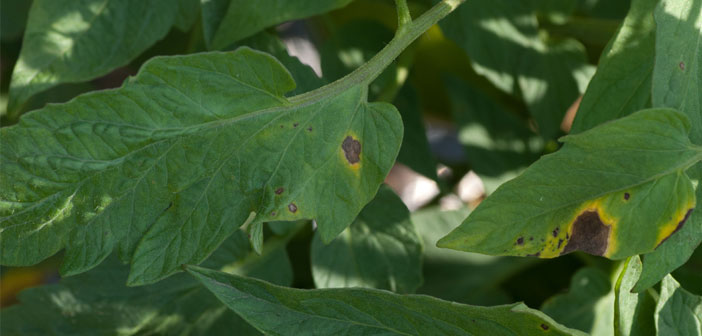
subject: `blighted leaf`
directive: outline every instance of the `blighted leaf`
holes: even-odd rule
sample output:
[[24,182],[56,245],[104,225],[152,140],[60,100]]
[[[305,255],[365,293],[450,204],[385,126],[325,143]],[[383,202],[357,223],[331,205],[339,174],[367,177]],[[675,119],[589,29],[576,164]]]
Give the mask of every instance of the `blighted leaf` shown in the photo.
[[550,258],[577,250],[614,259],[650,252],[681,227],[695,206],[695,197],[692,183],[683,171],[702,158],[702,149],[691,144],[687,136],[690,126],[686,117],[678,111],[667,109],[651,109],[640,111],[624,118],[604,124],[585,132],[563,138],[564,147],[556,153],[544,156],[518,177],[504,184],[474,210],[463,224],[438,242],[439,246],[466,251],[497,255],[529,255]]
[[655,335],[654,330],[653,319],[654,309],[656,304],[654,299],[648,292],[636,293],[632,292],[633,286],[639,278],[642,270],[642,264],[639,256],[633,256],[625,262],[615,284],[614,319],[615,335],[630,336],[651,335]]
[[211,50],[224,48],[265,28],[288,21],[314,16],[347,5],[351,0],[303,0],[289,1],[267,0],[252,1],[242,0],[201,0],[203,29],[206,43]]
[[692,294],[679,286],[681,285],[669,275],[662,280],[660,295],[655,310],[655,322],[658,335],[665,335],[696,336],[702,335],[702,297]]
[[602,335],[603,331],[612,329],[612,313],[601,310],[608,304],[612,306],[608,296],[612,286],[606,273],[596,268],[587,267],[580,270],[572,277],[568,293],[558,295],[546,300],[540,310],[565,326],[583,331],[593,335]]
[[[183,273],[153,285],[127,288],[124,284],[129,272],[128,267],[120,264],[116,257],[111,257],[92,271],[77,276],[64,278],[59,283],[26,290],[19,295],[20,303],[2,310],[2,321],[0,331],[2,335],[146,335],[237,335],[261,335],[255,329],[226,307],[195,280]],[[278,251],[270,255],[278,255],[279,262],[271,262],[270,258],[251,255],[248,251],[248,243],[245,235],[239,230],[219,248],[204,264],[218,268],[237,261],[233,269],[237,272],[283,285],[290,285],[292,277],[283,278],[266,270],[287,260],[284,247],[267,246],[267,251]]]
[[516,304],[493,307],[468,306],[419,295],[398,295],[385,291],[359,288],[303,290],[276,286],[259,280],[241,277],[189,265],[186,270],[198,279],[223,302],[248,322],[266,334],[285,335],[302,335],[306,334],[325,335],[353,334],[364,335],[378,334],[389,335],[463,335],[467,334],[482,335],[583,335],[582,333],[559,325],[545,315],[522,304]]
[[312,274],[317,288],[362,287],[385,289],[401,293],[413,293],[422,281],[422,244],[410,219],[409,211],[400,198],[389,187],[382,187],[376,196],[361,212],[353,223],[329,244],[324,244],[317,233],[311,245]]
[[[656,32],[656,49],[655,66],[653,70],[653,82],[652,99],[654,107],[674,107],[687,115],[691,124],[690,140],[695,144],[702,144],[702,44],[702,1],[680,1],[666,0],[661,2],[655,10]],[[634,291],[642,291],[658,282],[666,275],[685,263],[702,241],[702,212],[696,211],[691,213],[685,226],[665,244],[652,253],[643,256],[643,271]],[[702,182],[702,162],[688,170],[689,177]],[[698,197],[702,197],[702,190],[698,181],[697,190]]]
[[13,71],[10,87],[10,100],[8,104],[9,115],[16,115],[31,96],[61,83],[72,83],[86,81],[108,73],[115,68],[125,65],[157,41],[163,38],[175,22],[179,6],[167,0],[144,1],[138,0],[111,1],[107,0],[34,0],[30,11],[20,55]]
[[622,117],[644,108],[650,107],[651,95],[651,81],[653,69],[655,52],[655,33],[656,25],[651,14],[659,0],[632,0],[631,7],[628,14],[616,34],[605,49],[600,58],[598,68],[583,97],[571,129],[571,134],[578,133],[591,128],[604,122]]
[[151,283],[176,272],[183,263],[199,263],[253,214],[252,223],[280,220],[316,219],[322,239],[328,242],[347,227],[376,192],[395,159],[401,142],[402,126],[398,112],[390,104],[365,102],[366,89],[360,85],[332,87],[292,100],[282,96],[296,86],[287,70],[271,56],[243,47],[233,53],[214,53],[152,59],[121,88],[88,94],[62,105],[52,105],[27,115],[15,126],[1,129],[0,242],[2,265],[27,265],[36,263],[65,248],[62,274],[78,274],[97,265],[117,247],[121,258],[132,263],[129,281],[132,285]]

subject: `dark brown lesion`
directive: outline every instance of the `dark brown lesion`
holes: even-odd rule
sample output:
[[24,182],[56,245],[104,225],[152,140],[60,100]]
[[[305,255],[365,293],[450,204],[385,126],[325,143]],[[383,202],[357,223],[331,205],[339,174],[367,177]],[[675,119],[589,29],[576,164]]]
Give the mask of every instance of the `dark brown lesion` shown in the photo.
[[295,203],[291,203],[288,205],[288,209],[291,213],[295,213],[298,209]]
[[344,140],[342,144],[342,149],[344,152],[346,160],[351,164],[358,163],[360,161],[361,145],[359,141],[355,139],[351,136],[347,136]]
[[664,242],[671,236],[680,230],[681,230],[685,223],[691,215],[694,209],[695,208],[689,208],[682,220],[678,223],[674,231],[668,236],[663,239],[656,247],[656,248],[659,246]]
[[586,211],[578,216],[572,226],[572,234],[561,254],[562,255],[578,250],[591,254],[600,256],[604,255],[608,247],[608,241],[611,228],[603,223],[597,211]]

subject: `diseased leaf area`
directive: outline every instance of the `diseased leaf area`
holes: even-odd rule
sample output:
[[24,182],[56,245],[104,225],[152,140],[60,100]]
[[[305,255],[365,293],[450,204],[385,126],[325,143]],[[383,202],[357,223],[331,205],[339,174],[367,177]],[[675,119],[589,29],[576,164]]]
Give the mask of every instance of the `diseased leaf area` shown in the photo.
[[357,87],[321,99],[294,104],[282,96],[295,85],[287,71],[273,57],[245,48],[235,52],[154,59],[120,89],[86,95],[64,105],[53,105],[25,116],[17,126],[2,129],[2,264],[31,265],[65,248],[63,274],[81,273],[93,267],[117,248],[123,261],[131,261],[130,284],[151,283],[173,273],[184,263],[199,263],[254,212],[256,221],[316,219],[323,239],[327,242],[348,226],[366,202],[372,198],[397,154],[403,129],[397,112],[391,105],[364,102],[365,89]]
[[416,335],[595,336],[702,335],[702,96],[702,0],[314,0],[0,0],[0,293],[0,335]]
[[690,126],[688,119],[680,112],[664,109],[648,109],[597,127],[585,132],[563,138],[564,147],[557,152],[543,157],[518,177],[502,185],[471,214],[461,226],[438,242],[440,247],[497,255],[537,256],[543,258],[552,258],[577,250],[614,259],[650,252],[683,226],[695,207],[695,197],[692,183],[684,171],[699,160],[700,152],[690,142],[687,136]]

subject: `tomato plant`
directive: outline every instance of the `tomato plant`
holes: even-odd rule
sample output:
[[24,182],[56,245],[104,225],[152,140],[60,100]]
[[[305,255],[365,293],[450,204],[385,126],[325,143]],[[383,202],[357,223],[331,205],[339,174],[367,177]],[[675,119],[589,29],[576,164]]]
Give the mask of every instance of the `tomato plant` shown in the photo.
[[[57,269],[60,279],[19,293],[17,302],[0,310],[2,335],[264,334],[287,335],[387,334],[412,335],[702,335],[702,214],[694,209],[702,190],[702,0],[368,1],[110,0],[2,0],[2,127],[0,131],[0,257],[5,285],[18,270]],[[414,202],[402,184],[431,185],[423,203]],[[399,177],[399,170],[411,171],[411,179]]]

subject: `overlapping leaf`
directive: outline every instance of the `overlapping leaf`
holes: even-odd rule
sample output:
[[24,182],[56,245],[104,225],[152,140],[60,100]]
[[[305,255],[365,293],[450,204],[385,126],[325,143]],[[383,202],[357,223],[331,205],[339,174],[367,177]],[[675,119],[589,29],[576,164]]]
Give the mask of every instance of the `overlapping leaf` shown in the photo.
[[655,324],[658,335],[666,335],[697,336],[702,335],[702,297],[693,294],[680,287],[679,283],[669,275],[662,280],[660,295],[658,302],[655,309]]
[[401,293],[413,293],[422,281],[422,244],[409,217],[409,211],[400,198],[388,187],[382,187],[376,196],[361,212],[354,222],[332,242],[325,245],[317,233],[311,247],[312,274],[317,288],[362,287],[385,289]]
[[482,335],[584,335],[578,331],[568,329],[556,323],[545,315],[522,304],[516,304],[493,307],[482,307],[461,305],[425,296],[411,295],[399,295],[384,291],[360,288],[303,290],[280,287],[258,280],[231,275],[198,267],[191,266],[186,269],[199,280],[223,302],[248,322],[266,334],[283,335],[301,335],[305,334],[326,335],[366,335],[373,334],[396,335],[463,335],[467,334]]
[[35,0],[30,11],[21,52],[13,73],[10,88],[10,100],[8,104],[8,110],[11,115],[16,114],[31,96],[58,84],[86,81],[107,73],[115,68],[126,64],[154,43],[163,38],[176,21],[180,5],[168,0],[145,1],[139,0],[112,1],[107,0]]
[[615,259],[652,251],[673,233],[681,228],[695,206],[695,196],[691,181],[684,171],[702,158],[702,148],[692,145],[687,136],[691,124],[681,112],[667,109],[648,109],[599,126],[583,133],[564,137],[565,146],[556,153],[543,157],[518,177],[502,185],[473,212],[464,223],[439,242],[439,246],[494,255],[532,255],[549,258],[578,250]]
[[117,248],[123,261],[131,260],[130,285],[150,283],[175,273],[182,264],[202,262],[221,242],[248,219],[254,222],[316,218],[322,239],[328,242],[345,229],[376,192],[399,150],[403,127],[398,112],[389,104],[365,102],[366,89],[358,85],[318,91],[303,98],[289,100],[282,95],[296,86],[286,69],[269,55],[243,48],[233,53],[215,53],[153,59],[120,89],[84,95],[64,105],[52,105],[25,116],[17,126],[2,129],[2,173],[0,177],[0,248],[2,265],[31,265],[65,248],[62,274],[76,274],[94,267]]
[[303,18],[323,13],[347,5],[351,0],[306,0],[288,1],[266,0],[253,1],[239,0],[201,0],[203,28],[206,43],[210,49],[222,49],[267,27],[287,21]]
[[[261,335],[255,329],[227,308],[195,280],[183,273],[156,284],[133,288],[125,287],[124,282],[128,274],[128,267],[120,264],[117,258],[110,257],[101,265],[90,272],[73,277],[64,278],[59,283],[26,290],[19,295],[20,303],[2,310],[3,322],[0,326],[2,335],[108,335],[143,335],[147,334],[176,335]],[[217,268],[237,262],[232,266],[234,271],[282,285],[291,285],[292,274],[283,272],[274,273],[269,270],[284,263],[290,268],[283,244],[277,247],[271,246],[266,251],[273,251],[263,256],[247,255],[249,244],[243,231],[236,231],[204,264]]]

